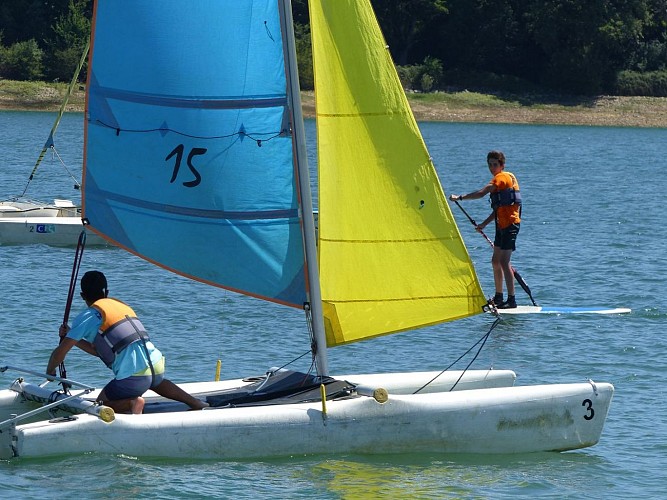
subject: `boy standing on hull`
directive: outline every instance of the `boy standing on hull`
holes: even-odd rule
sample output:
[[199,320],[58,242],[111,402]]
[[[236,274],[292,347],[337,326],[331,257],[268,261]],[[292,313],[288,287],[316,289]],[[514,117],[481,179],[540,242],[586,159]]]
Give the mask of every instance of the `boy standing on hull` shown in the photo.
[[[491,214],[480,224],[475,227],[480,232],[494,219],[495,229],[494,249],[492,259],[495,289],[494,304],[501,309],[516,308],[514,277],[511,264],[511,256],[516,247],[516,239],[520,229],[521,199],[519,185],[516,178],[512,173],[504,171],[505,165],[505,155],[500,151],[490,151],[487,156],[487,164],[493,178],[487,185],[477,191],[462,195],[449,195],[452,201],[483,198],[486,194],[490,195],[492,210]],[[503,301],[503,280],[506,286],[508,295],[507,301]]]

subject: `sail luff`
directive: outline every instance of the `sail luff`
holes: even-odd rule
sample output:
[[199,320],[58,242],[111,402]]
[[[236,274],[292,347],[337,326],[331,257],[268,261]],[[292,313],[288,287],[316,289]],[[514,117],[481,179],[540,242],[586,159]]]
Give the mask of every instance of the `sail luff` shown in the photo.
[[304,237],[304,247],[307,271],[306,277],[311,313],[311,320],[316,349],[317,373],[322,376],[328,375],[328,366],[324,325],[321,298],[318,264],[312,201],[306,145],[305,129],[303,122],[293,24],[291,0],[282,0],[282,13],[285,25],[286,59],[286,66],[288,85],[288,98],[291,103],[292,123],[296,152],[294,156],[297,169],[297,179],[300,196],[301,214]]

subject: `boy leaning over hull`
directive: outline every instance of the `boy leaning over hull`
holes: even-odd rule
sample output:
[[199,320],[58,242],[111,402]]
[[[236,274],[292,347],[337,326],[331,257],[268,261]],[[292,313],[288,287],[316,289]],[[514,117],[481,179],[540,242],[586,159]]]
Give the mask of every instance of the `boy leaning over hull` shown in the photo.
[[46,374],[55,375],[56,368],[63,361],[71,348],[77,346],[88,353],[101,359],[114,373],[115,378],[109,382],[99,394],[98,401],[120,413],[129,412],[135,414],[142,414],[145,402],[141,396],[150,389],[164,397],[185,403],[196,411],[208,406],[208,404],[192,396],[164,377],[165,371],[165,359],[161,352],[155,347],[133,310],[121,301],[108,297],[107,280],[103,273],[96,271],[88,271],[81,280],[81,295],[88,307],[73,320],[71,329],[63,325],[60,329],[61,342],[51,354],[47,367]]

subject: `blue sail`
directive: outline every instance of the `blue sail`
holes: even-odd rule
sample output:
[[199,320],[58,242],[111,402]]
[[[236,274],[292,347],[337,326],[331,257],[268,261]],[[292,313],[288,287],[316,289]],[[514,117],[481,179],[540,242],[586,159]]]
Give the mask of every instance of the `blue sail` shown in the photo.
[[88,88],[84,161],[83,215],[92,229],[133,253],[170,270],[204,282],[292,306],[301,306],[305,300],[304,255],[287,89],[280,14],[276,0],[159,0],[98,0],[95,9]]

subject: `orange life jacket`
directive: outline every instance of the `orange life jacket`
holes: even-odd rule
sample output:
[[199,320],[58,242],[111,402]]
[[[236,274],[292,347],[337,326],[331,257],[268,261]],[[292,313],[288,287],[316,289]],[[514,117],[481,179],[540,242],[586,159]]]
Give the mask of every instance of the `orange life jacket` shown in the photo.
[[496,215],[496,221],[501,229],[508,227],[512,224],[519,224],[522,204],[520,190],[518,182],[515,176],[509,172],[502,171],[495,175],[491,182],[497,189],[490,194],[491,205]]
[[94,302],[92,306],[102,314],[102,323],[93,343],[100,358],[110,369],[118,353],[133,343],[141,340],[148,341],[149,337],[143,326],[132,309],[121,301],[111,298],[103,298]]

